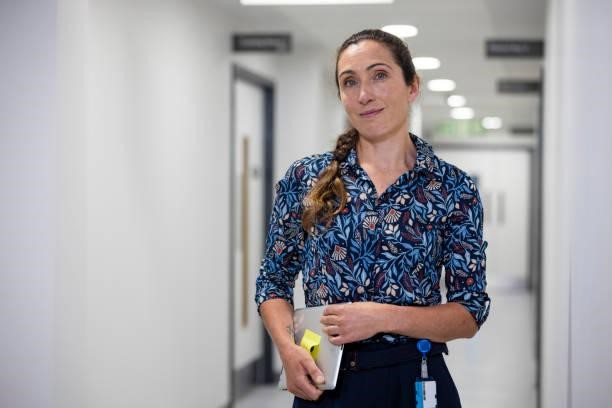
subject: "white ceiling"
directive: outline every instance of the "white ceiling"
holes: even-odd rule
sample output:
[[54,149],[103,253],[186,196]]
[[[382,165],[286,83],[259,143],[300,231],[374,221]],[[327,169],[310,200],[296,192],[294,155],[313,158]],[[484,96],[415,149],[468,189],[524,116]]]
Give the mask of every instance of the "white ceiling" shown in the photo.
[[[335,50],[347,36],[364,28],[375,28],[390,24],[414,24],[419,30],[418,36],[406,40],[413,56],[432,56],[440,59],[441,66],[439,70],[419,72],[424,82],[435,77],[453,79],[457,84],[457,92],[467,97],[467,105],[474,109],[477,117],[490,116],[501,116],[507,129],[512,126],[537,126],[538,99],[536,95],[521,96],[496,93],[496,81],[501,78],[539,79],[542,60],[490,59],[485,58],[485,39],[543,39],[545,35],[546,0],[397,0],[391,5],[319,6],[241,6],[238,0],[211,0],[244,22],[244,32],[288,32],[292,34],[295,47],[316,45],[329,54],[332,65]],[[429,132],[438,122],[449,118],[449,109],[445,103],[445,96],[428,91],[423,87],[421,98],[424,131]]]

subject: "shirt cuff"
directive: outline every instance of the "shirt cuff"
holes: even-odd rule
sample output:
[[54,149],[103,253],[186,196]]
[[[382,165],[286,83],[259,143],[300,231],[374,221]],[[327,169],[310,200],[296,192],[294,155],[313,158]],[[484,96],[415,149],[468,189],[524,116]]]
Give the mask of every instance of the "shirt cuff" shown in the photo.
[[473,317],[479,329],[484,323],[489,315],[491,301],[487,293],[481,292],[456,292],[447,294],[448,302],[455,302],[463,305]]

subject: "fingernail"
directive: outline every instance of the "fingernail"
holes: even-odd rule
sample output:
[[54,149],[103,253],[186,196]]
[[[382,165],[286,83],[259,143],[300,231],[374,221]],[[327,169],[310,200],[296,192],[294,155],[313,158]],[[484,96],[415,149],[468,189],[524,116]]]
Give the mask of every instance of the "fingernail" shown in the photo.
[[318,376],[316,379],[316,382],[320,384],[324,382],[324,378],[322,376]]

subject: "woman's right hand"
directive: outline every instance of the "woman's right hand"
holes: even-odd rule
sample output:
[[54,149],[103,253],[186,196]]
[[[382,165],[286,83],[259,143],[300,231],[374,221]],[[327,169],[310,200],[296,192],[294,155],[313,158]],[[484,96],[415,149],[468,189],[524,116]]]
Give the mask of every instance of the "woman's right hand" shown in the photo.
[[303,348],[295,344],[290,344],[285,349],[280,352],[286,377],[288,391],[302,399],[314,401],[318,399],[322,393],[314,384],[324,384],[323,373],[316,365],[311,355]]

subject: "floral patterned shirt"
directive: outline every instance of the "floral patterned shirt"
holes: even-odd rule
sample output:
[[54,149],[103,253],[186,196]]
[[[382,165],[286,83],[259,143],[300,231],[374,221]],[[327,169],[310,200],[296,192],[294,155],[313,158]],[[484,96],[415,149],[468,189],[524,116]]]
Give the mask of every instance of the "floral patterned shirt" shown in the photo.
[[[282,298],[293,304],[293,287],[298,274],[302,272],[306,307],[335,303],[369,301],[399,305],[425,306],[441,304],[440,280],[444,266],[448,301],[464,305],[480,327],[487,318],[490,301],[486,292],[485,251],[487,244],[483,239],[483,215],[481,201],[475,184],[465,172],[435,156],[430,144],[411,134],[417,153],[415,167],[402,175],[379,197],[371,180],[359,164],[355,148],[350,152],[346,160],[340,164],[341,176],[347,191],[347,204],[341,213],[334,217],[330,226],[318,225],[307,235],[300,224],[304,197],[333,158],[331,152],[312,156],[296,161],[276,186],[276,196],[271,216],[264,257],[256,283],[256,305],[272,298]],[[393,334],[381,334],[367,341],[394,343],[408,341],[406,337]]]

